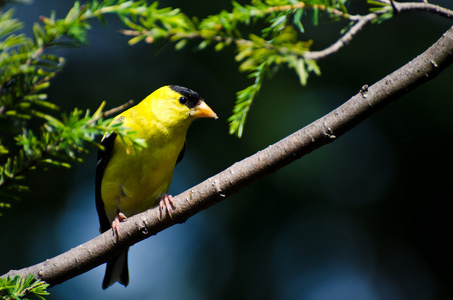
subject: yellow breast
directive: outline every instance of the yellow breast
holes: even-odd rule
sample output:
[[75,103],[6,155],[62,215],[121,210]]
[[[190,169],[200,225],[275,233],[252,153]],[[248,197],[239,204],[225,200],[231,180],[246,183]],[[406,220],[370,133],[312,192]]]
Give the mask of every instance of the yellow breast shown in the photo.
[[[137,149],[128,143],[126,145],[121,139],[116,138],[111,157],[105,169],[101,187],[101,191],[105,209],[108,219],[112,222],[118,210],[128,217],[148,209],[157,204],[161,197],[168,192],[172,178],[177,158],[184,145],[187,128],[172,132],[161,128],[150,119],[138,119],[124,114],[124,125],[137,132],[138,137],[145,139],[147,143],[147,148]],[[126,122],[133,119],[134,123]]]

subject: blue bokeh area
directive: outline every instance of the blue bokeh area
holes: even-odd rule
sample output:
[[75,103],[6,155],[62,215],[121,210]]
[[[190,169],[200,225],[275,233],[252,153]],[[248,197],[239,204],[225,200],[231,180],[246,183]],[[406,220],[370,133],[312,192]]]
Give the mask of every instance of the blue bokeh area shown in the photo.
[[[101,285],[105,269],[103,265],[50,289],[49,299],[260,299],[356,300],[453,299],[453,260],[450,239],[453,222],[451,215],[453,198],[451,149],[453,104],[451,89],[453,71],[451,67],[431,81],[391,104],[330,144],[315,151],[283,169],[260,180],[220,203],[191,218],[131,247],[129,254],[130,285],[126,288],[117,283],[103,292]],[[438,39],[451,25],[450,21],[420,12],[400,15],[393,20],[367,27],[342,51],[320,62],[322,77],[311,76],[306,87],[301,87],[293,70],[282,70],[266,81],[248,117],[243,139],[229,136],[227,120],[233,107],[236,92],[251,83],[246,74],[238,73],[233,47],[219,53],[210,48],[196,52],[194,43],[177,52],[170,43],[162,47],[145,44],[127,46],[127,39],[116,31],[123,26],[114,16],[108,16],[106,28],[95,20],[88,35],[89,45],[76,49],[57,49],[57,53],[67,58],[66,68],[52,83],[48,96],[65,111],[75,108],[95,110],[105,99],[110,109],[132,99],[139,101],[161,85],[176,84],[186,86],[200,93],[219,116],[218,120],[196,120],[189,130],[185,158],[176,168],[170,193],[176,195],[312,122],[340,105],[358,92],[363,85],[372,84],[418,55]],[[0,248],[1,273],[39,263],[79,245],[97,236],[99,227],[94,198],[94,178],[97,151],[92,150],[82,163],[65,170],[51,169],[46,172],[30,174],[26,181],[33,189],[1,217],[2,241]],[[29,5],[15,7],[16,15],[25,22],[24,32],[30,34],[33,22],[55,10],[60,18],[66,14],[74,2],[42,0]],[[207,2],[169,1],[159,5],[179,7],[189,15],[205,16],[232,7],[228,1]],[[333,23],[321,23],[316,28],[306,23],[307,37],[314,39],[314,49],[321,49],[336,40],[340,29]],[[351,1],[351,9],[362,6],[365,1]],[[450,1],[438,1],[439,5],[451,6]]]

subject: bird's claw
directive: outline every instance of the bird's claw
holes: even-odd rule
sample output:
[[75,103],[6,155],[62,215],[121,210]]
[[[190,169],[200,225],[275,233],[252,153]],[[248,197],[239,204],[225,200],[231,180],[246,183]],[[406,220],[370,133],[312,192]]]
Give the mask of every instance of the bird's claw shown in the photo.
[[127,220],[127,217],[122,213],[118,211],[112,223],[112,227],[113,233],[114,235],[119,236],[119,224]]
[[173,207],[175,207],[175,205],[173,201],[173,197],[171,195],[165,194],[164,194],[161,199],[159,205],[160,211],[160,215],[161,219],[163,216],[163,212],[164,208],[165,208],[167,212],[171,219],[173,219],[172,216]]

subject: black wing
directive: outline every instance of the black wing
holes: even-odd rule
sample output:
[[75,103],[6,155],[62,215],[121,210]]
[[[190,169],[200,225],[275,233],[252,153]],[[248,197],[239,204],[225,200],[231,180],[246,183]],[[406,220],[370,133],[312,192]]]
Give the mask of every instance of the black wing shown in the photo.
[[98,213],[100,224],[100,229],[101,233],[102,233],[110,229],[111,227],[110,221],[108,219],[105,211],[104,204],[101,193],[101,185],[105,169],[109,160],[111,156],[114,144],[115,139],[118,134],[114,133],[107,133],[102,140],[101,143],[105,148],[104,152],[99,149],[97,157],[96,178],[95,192],[96,204],[96,208]]
[[[117,134],[113,132],[105,135],[101,142],[105,149],[104,151],[98,151],[97,159],[96,176],[95,193],[96,203],[96,207],[100,223],[100,229],[102,233],[110,229],[111,227],[110,221],[108,219],[105,210],[101,192],[101,185],[105,169],[109,160],[111,156],[114,145],[115,137],[116,139]],[[177,158],[176,165],[183,159],[185,151],[185,142]]]

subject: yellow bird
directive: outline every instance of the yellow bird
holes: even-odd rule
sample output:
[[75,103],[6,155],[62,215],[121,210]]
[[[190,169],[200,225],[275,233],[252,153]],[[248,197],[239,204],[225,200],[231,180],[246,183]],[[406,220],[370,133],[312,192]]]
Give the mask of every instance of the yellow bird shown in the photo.
[[[98,159],[96,171],[96,206],[100,222],[100,231],[104,232],[113,227],[114,234],[119,234],[118,230],[120,222],[133,215],[144,211],[160,203],[161,214],[164,206],[170,216],[173,204],[171,196],[166,194],[170,186],[175,166],[183,157],[187,131],[192,121],[198,118],[218,118],[213,110],[207,106],[199,94],[185,87],[172,85],[162,87],[155,91],[138,104],[115,117],[112,122],[122,122],[124,126],[137,133],[137,137],[146,140],[147,148],[138,149],[129,142],[124,142],[113,133],[106,133],[101,142],[106,150],[98,152]],[[129,280],[127,258],[127,251],[107,262],[106,271],[102,286],[104,290],[117,281],[127,287]]]

